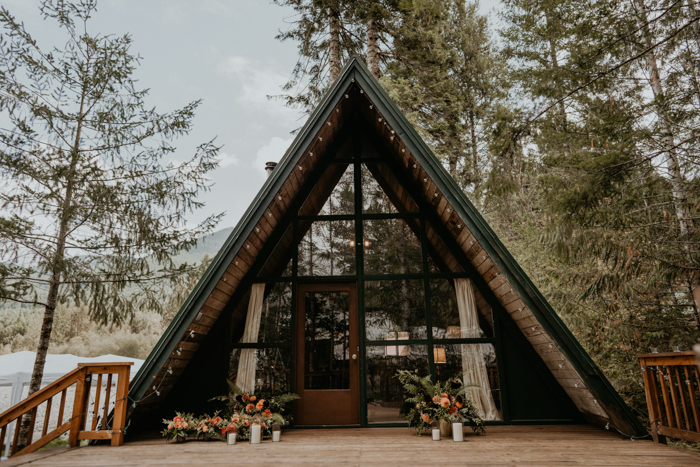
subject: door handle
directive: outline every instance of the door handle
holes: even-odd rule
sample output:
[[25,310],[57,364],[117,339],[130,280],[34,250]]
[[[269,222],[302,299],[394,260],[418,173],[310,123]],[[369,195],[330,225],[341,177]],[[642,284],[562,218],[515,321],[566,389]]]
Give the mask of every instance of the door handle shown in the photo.
[[353,354],[352,357],[353,360],[356,360],[357,359],[357,355],[355,354]]

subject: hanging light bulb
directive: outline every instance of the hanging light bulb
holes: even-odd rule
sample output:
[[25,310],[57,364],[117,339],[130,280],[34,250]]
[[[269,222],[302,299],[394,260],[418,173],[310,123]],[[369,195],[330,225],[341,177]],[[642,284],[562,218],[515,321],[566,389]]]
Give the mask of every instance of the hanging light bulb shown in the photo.
[[355,247],[356,242],[354,241],[356,240],[351,240],[350,243],[350,247]]
[[364,240],[363,244],[364,244],[365,247],[369,247],[370,246],[370,242],[368,240]]

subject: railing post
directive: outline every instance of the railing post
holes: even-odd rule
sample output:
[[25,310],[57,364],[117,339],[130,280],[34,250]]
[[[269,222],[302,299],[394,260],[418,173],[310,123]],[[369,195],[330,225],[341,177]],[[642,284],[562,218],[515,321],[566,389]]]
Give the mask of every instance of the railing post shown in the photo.
[[111,446],[120,446],[123,444],[124,432],[128,402],[128,393],[130,378],[130,366],[125,365],[119,369],[117,387],[115,399],[114,417],[112,427],[112,431]]
[[73,415],[71,421],[69,436],[69,443],[71,447],[77,447],[81,441],[78,438],[80,432],[83,429],[87,410],[87,402],[89,401],[91,376],[88,374],[86,366],[79,370],[76,386],[73,409]]
[[654,376],[654,370],[647,368],[645,358],[640,358],[641,368],[642,369],[645,392],[651,427],[651,434],[654,442],[666,444],[666,437],[662,435],[658,432],[658,428],[661,423],[661,413],[658,394],[655,377]]

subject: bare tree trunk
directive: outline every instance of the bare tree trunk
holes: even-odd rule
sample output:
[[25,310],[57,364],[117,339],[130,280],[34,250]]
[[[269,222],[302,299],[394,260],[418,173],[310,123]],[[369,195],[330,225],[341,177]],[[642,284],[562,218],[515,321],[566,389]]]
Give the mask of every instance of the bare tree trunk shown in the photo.
[[475,117],[474,112],[470,110],[469,113],[469,121],[471,137],[471,145],[472,159],[473,173],[474,187],[476,190],[479,186],[481,181],[481,175],[479,170],[478,161],[477,141],[475,123]]
[[379,37],[378,28],[378,22],[371,12],[367,24],[367,64],[370,71],[375,78],[379,79],[379,46],[378,41]]
[[[550,54],[552,62],[553,67],[556,71],[559,68],[554,41],[551,39],[549,40],[550,50]],[[564,101],[560,100],[558,104],[559,112],[562,122],[563,127],[566,131],[567,125],[567,118]],[[562,91],[559,87],[556,91],[557,98],[560,99],[562,96]]]
[[[694,228],[688,204],[685,186],[685,180],[680,167],[672,123],[670,117],[664,107],[664,93],[660,71],[654,50],[646,56],[650,77],[649,82],[657,104],[656,111],[662,130],[660,141],[664,150],[667,173],[671,186],[673,198],[681,236],[685,240],[688,233]],[[691,287],[695,311],[700,310],[700,278],[694,276],[691,280]],[[641,15],[640,20],[643,25],[643,30],[647,47],[651,46],[653,42],[647,21],[647,15],[644,5],[640,5]],[[692,264],[695,260],[690,253],[690,249],[686,242],[685,247],[689,260]]]
[[341,67],[340,50],[340,35],[339,12],[337,2],[333,2],[329,8],[330,38],[329,64],[330,66],[330,83],[333,83],[339,75]]

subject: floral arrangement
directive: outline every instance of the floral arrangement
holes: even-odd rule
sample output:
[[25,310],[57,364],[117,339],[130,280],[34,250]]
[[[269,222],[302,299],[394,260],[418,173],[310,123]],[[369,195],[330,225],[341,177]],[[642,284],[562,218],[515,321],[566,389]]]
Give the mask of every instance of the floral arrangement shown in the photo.
[[396,376],[403,386],[408,395],[405,402],[411,407],[405,418],[411,427],[415,427],[419,436],[423,432],[430,430],[433,423],[442,420],[450,422],[461,422],[470,426],[475,433],[484,433],[484,423],[478,414],[478,410],[471,400],[467,393],[472,389],[477,389],[479,386],[466,386],[458,377],[445,382],[433,383],[431,376],[420,377],[415,371],[399,370]]
[[196,431],[196,426],[199,422],[190,414],[176,413],[176,416],[171,420],[164,419],[163,422],[168,427],[162,431],[162,435],[168,440],[182,441],[186,440],[188,436]]
[[239,439],[249,439],[251,425],[261,425],[263,437],[271,436],[271,430],[273,422],[285,423],[285,417],[281,414],[288,410],[290,404],[293,400],[300,399],[298,395],[291,393],[278,394],[270,398],[259,395],[244,393],[238,389],[235,385],[231,384],[232,388],[231,393],[227,396],[218,397],[213,399],[226,401],[227,405],[221,416],[216,412],[213,417],[206,415],[198,418],[190,414],[177,413],[173,420],[162,420],[167,427],[162,432],[163,436],[168,440],[184,441],[188,438],[210,440],[218,439],[225,440],[227,435],[231,433],[236,433]]

